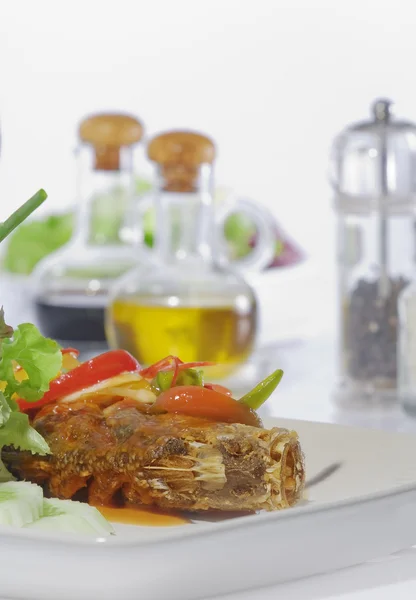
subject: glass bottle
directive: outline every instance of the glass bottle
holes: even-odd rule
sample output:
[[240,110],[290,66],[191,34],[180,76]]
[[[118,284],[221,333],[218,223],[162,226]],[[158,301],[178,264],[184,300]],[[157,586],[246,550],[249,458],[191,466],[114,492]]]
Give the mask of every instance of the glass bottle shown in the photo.
[[[34,298],[37,320],[43,333],[65,344],[72,343],[82,350],[105,347],[104,310],[107,303],[109,287],[115,279],[132,267],[136,259],[136,252],[131,244],[123,243],[121,234],[122,214],[134,197],[133,153],[135,146],[142,138],[143,128],[140,122],[132,116],[115,113],[90,115],[79,124],[79,145],[76,152],[78,177],[77,186],[78,205],[74,233],[69,243],[40,262],[34,273]],[[96,234],[97,221],[108,208],[109,200],[113,203],[114,211],[106,216],[110,229],[103,228]]]
[[156,219],[156,229],[153,249],[147,255],[136,268],[120,279],[112,290],[106,321],[106,329],[110,346],[128,349],[145,366],[169,355],[177,355],[184,361],[212,361],[220,365],[213,375],[220,377],[230,373],[250,355],[255,341],[257,311],[255,294],[243,277],[228,265],[223,253],[225,242],[221,236],[222,224],[232,211],[246,211],[256,223],[260,242],[253,253],[239,263],[239,269],[261,269],[270,264],[274,253],[274,233],[270,216],[252,203],[239,201],[232,206],[224,207],[215,218],[212,201],[213,166],[215,155],[214,143],[204,135],[183,131],[172,131],[155,136],[148,145],[148,157],[156,166],[156,180],[153,195],[140,203],[142,211],[154,204]]
[[355,124],[347,128],[336,138],[332,153],[332,183],[335,195],[335,207],[338,218],[338,252],[340,331],[340,385],[336,392],[338,400],[350,402],[391,401],[397,398],[397,351],[398,297],[409,281],[414,267],[415,253],[415,236],[414,219],[416,184],[416,126],[412,123],[396,119],[392,116],[391,101],[380,99],[373,103],[371,120]]

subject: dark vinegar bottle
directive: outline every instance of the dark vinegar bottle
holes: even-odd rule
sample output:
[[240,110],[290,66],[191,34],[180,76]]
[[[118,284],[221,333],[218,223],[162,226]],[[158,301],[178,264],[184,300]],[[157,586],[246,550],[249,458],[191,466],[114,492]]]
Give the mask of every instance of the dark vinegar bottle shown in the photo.
[[[143,133],[143,127],[136,118],[123,114],[110,113],[91,115],[82,121],[79,128],[79,145],[77,150],[78,174],[78,207],[74,236],[68,244],[39,263],[34,273],[34,298],[37,321],[43,334],[54,339],[65,345],[73,344],[83,350],[101,349],[107,345],[104,328],[104,313],[107,303],[108,291],[114,281],[135,264],[136,252],[134,245],[123,242],[122,228],[125,224],[124,215],[134,196],[133,152]],[[107,218],[106,225],[97,232],[93,227],[93,219]]]

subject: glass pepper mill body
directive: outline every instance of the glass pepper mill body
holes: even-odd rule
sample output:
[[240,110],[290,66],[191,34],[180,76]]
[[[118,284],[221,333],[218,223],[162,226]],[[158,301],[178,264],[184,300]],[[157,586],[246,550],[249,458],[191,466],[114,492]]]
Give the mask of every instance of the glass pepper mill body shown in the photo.
[[[215,155],[214,145],[210,139],[197,133],[176,131],[162,134],[154,138],[148,146],[148,157],[156,164],[157,174],[154,196],[148,200],[154,204],[156,216],[156,231],[154,248],[148,258],[115,285],[107,314],[107,332],[110,346],[126,348],[145,366],[169,355],[176,355],[186,362],[211,361],[219,364],[213,376],[226,376],[247,359],[253,348],[256,330],[257,312],[255,295],[243,277],[221,264],[212,204],[212,166]],[[272,238],[268,238],[270,252],[265,247],[258,266],[267,264],[273,251]]]
[[332,156],[332,181],[335,192],[335,206],[338,217],[338,257],[340,324],[340,385],[335,396],[342,402],[394,401],[397,396],[397,371],[398,297],[408,284],[414,268],[415,250],[414,216],[416,184],[416,128],[410,123],[396,120],[392,117],[389,100],[376,100],[372,108],[372,120],[356,124],[348,128],[335,140]]
[[79,128],[80,145],[77,150],[78,181],[77,186],[78,204],[74,234],[67,245],[40,262],[34,273],[35,305],[38,322],[43,333],[65,344],[72,343],[81,349],[107,347],[104,325],[104,312],[108,299],[109,288],[114,281],[135,264],[136,253],[132,246],[122,242],[116,222],[112,231],[107,233],[103,227],[97,235],[94,221],[108,209],[109,200],[113,205],[114,220],[120,212],[119,220],[122,224],[122,209],[127,208],[134,195],[133,162],[133,147],[140,141],[143,131],[141,123],[135,118],[127,115],[112,113],[90,116],[82,121]]

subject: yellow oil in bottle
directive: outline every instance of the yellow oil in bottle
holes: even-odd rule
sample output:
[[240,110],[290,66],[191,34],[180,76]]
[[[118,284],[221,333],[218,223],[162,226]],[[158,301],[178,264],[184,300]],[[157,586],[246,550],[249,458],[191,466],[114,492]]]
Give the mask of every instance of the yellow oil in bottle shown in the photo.
[[154,298],[132,297],[119,297],[111,305],[109,315],[108,338],[112,346],[126,349],[134,355],[142,365],[149,365],[168,355],[175,355],[185,362],[200,361],[211,361],[218,364],[214,367],[208,367],[206,374],[213,378],[223,378],[233,372],[250,354],[254,344],[256,325],[256,310],[254,301],[246,297],[240,298],[240,302],[228,303],[220,298],[200,306],[170,306],[166,303],[154,303]]

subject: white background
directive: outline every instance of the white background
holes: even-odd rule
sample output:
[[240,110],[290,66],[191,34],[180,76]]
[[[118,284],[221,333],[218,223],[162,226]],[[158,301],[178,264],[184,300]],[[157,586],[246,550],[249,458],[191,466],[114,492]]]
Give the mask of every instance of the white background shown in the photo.
[[[86,113],[107,108],[131,111],[143,119],[148,135],[165,128],[188,126],[213,135],[218,145],[217,181],[270,206],[286,229],[320,260],[333,254],[330,192],[327,185],[327,156],[332,136],[348,122],[367,116],[369,104],[376,95],[389,95],[397,102],[397,112],[416,120],[416,6],[413,0],[125,0],[110,1],[0,0],[0,114],[3,139],[0,163],[0,218],[42,186],[50,193],[49,210],[67,207],[74,197],[72,152],[78,122]],[[150,169],[142,160],[138,168],[146,173]]]

